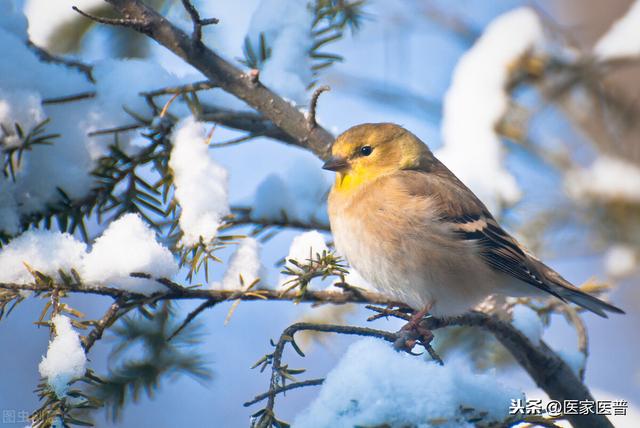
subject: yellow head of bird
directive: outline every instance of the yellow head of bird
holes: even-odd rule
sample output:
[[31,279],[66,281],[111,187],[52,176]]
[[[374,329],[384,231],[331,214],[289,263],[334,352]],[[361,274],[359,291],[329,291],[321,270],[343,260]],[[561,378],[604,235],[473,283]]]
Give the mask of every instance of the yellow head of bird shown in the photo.
[[323,168],[337,172],[335,188],[338,191],[349,192],[381,176],[401,170],[424,168],[432,160],[433,156],[427,146],[419,139],[401,126],[390,123],[376,123],[374,124],[363,124],[352,127],[339,136],[332,145],[332,157],[324,163]]

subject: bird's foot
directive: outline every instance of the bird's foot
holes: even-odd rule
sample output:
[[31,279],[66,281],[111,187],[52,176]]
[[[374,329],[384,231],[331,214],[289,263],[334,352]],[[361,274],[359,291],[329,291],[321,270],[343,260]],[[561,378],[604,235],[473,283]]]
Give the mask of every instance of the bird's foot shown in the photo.
[[408,330],[406,331],[416,330],[420,328],[425,328],[420,326],[425,317],[428,313],[430,309],[430,306],[428,306],[413,314],[408,322],[402,328],[402,330]]
[[416,355],[412,350],[416,345],[420,345],[426,348],[431,346],[430,344],[434,337],[433,333],[430,330],[419,324],[410,326],[407,324],[400,329],[396,334],[397,338],[393,345],[397,350],[401,350]]
[[396,333],[396,339],[394,343],[394,348],[414,355],[420,355],[413,352],[413,348],[417,345],[422,346],[436,362],[443,365],[443,361],[435,352],[431,346],[431,343],[434,338],[433,332],[426,326],[424,318],[430,308],[426,308],[414,314],[410,320]]
[[417,343],[425,347],[429,346],[434,337],[432,332],[423,324],[424,318],[430,308],[427,308],[415,313],[407,323],[396,333],[398,337],[394,345],[397,349],[406,351],[410,353],[413,348]]

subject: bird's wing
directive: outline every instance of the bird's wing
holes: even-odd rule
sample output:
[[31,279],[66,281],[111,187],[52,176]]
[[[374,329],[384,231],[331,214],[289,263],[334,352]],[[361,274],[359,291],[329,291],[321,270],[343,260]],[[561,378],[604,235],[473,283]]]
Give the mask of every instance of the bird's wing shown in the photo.
[[478,248],[478,253],[487,264],[494,269],[500,271],[549,293],[563,300],[565,299],[544,281],[544,274],[540,271],[533,258],[517,241],[498,225],[496,221],[489,212],[474,214],[466,214],[454,217],[443,217],[441,221],[449,223],[450,229],[458,239],[468,241]]
[[622,313],[620,309],[583,292],[573,285],[552,269],[533,256],[507,232],[501,227],[482,202],[441,163],[438,170],[427,173],[423,171],[403,171],[403,180],[409,193],[415,196],[431,198],[435,203],[440,219],[457,239],[467,242],[476,247],[481,258],[488,266],[553,295],[564,301],[569,300],[602,316],[606,317],[604,310]]
[[430,198],[434,201],[435,209],[441,221],[453,234],[454,238],[468,242],[476,247],[483,261],[494,269],[508,274],[522,281],[559,297],[557,293],[545,283],[543,275],[532,261],[531,257],[521,245],[500,226],[482,202],[441,163],[442,170],[428,173],[414,170],[402,172],[403,181],[408,192],[413,196]]
[[625,313],[621,309],[588,294],[576,287],[551,268],[531,254],[520,244],[497,224],[495,219],[488,213],[477,215],[467,215],[450,219],[442,219],[454,225],[451,229],[458,237],[478,245],[480,255],[485,262],[494,269],[508,274],[539,289],[549,293],[565,302],[570,301],[591,311],[598,315],[607,318],[606,311],[618,313]]

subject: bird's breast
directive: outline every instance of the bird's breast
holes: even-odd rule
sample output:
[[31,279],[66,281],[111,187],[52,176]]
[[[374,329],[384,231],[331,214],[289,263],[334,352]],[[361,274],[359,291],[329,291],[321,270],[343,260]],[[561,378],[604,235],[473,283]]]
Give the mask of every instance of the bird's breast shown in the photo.
[[347,199],[334,194],[330,196],[328,206],[332,232],[337,250],[372,286],[392,298],[416,308],[421,308],[430,303],[437,303],[434,313],[446,314],[463,312],[471,302],[487,295],[474,272],[483,273],[485,268],[480,265],[471,248],[451,238],[451,233],[439,220],[438,214],[428,199],[372,190],[367,194]]
[[402,200],[387,192],[376,192],[373,188],[371,193],[349,199],[334,194],[329,200],[329,212],[332,231],[336,248],[348,261],[371,285],[401,301],[419,306],[428,299],[430,290],[424,286],[429,276],[426,262],[440,239],[431,233],[437,228],[433,214],[427,205],[416,200]]

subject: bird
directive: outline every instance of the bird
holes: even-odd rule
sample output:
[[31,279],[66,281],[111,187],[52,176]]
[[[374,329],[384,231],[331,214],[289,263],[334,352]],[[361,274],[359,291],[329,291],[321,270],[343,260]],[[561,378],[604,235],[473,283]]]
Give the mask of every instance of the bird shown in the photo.
[[607,317],[607,312],[624,313],[621,309],[582,291],[537,258],[504,229],[477,196],[437,159],[426,144],[409,131],[394,123],[366,123],[352,127],[337,137],[331,146],[331,154],[322,167],[336,173],[335,181],[328,195],[328,211],[331,231],[336,249],[361,276],[382,294],[417,311],[412,322],[428,314],[437,317],[452,317],[466,312],[491,295],[544,297],[551,295],[565,302],[571,302],[602,317]]

